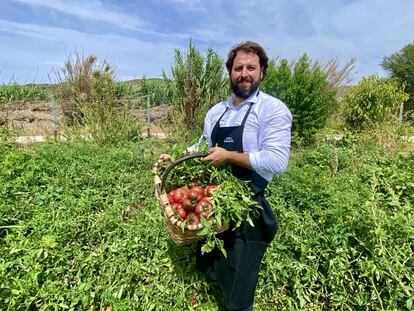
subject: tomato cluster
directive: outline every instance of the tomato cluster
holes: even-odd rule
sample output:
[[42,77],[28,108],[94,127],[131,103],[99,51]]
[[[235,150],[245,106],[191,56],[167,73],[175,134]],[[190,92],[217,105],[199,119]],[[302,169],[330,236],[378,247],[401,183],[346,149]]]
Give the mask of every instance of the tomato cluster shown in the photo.
[[211,198],[212,192],[218,187],[215,185],[209,185],[205,187],[195,185],[190,188],[184,187],[177,188],[172,190],[167,193],[168,200],[175,213],[188,222],[188,224],[194,224],[196,225],[200,223],[200,218],[203,217],[207,219],[211,216],[214,211]]

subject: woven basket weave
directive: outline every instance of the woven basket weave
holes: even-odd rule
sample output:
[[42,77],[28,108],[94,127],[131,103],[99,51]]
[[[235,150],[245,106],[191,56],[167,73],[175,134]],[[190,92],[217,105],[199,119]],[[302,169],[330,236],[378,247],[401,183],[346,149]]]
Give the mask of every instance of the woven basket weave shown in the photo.
[[[154,166],[153,172],[155,173],[154,179],[155,191],[156,196],[160,204],[161,210],[165,220],[170,237],[174,241],[176,245],[188,245],[204,238],[197,234],[203,229],[203,225],[200,223],[196,225],[189,225],[184,223],[179,216],[175,214],[173,209],[169,203],[165,189],[165,185],[168,175],[174,167],[185,161],[198,157],[204,157],[208,155],[204,153],[198,153],[185,156],[176,160],[168,165],[163,174],[159,177],[161,168],[166,165],[169,160],[166,156],[163,160],[160,158]],[[229,228],[229,224],[223,224],[219,227],[213,220],[211,222],[216,233],[223,232]]]

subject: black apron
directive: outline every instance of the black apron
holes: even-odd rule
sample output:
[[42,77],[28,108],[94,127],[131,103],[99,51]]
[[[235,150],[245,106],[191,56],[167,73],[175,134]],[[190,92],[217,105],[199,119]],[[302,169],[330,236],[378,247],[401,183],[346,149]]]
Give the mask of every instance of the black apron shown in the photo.
[[[226,308],[232,310],[245,308],[253,304],[254,294],[258,279],[258,274],[262,258],[268,245],[273,239],[278,228],[274,214],[269,204],[264,197],[264,190],[268,182],[254,171],[232,164],[232,173],[240,179],[248,181],[254,194],[254,198],[262,207],[259,216],[253,220],[254,228],[245,220],[237,230],[230,229],[217,236],[224,241],[224,246],[227,253],[227,258],[217,249],[202,256],[200,249],[202,242],[198,244],[196,255],[196,265],[199,270],[207,273],[209,277],[220,284],[226,301]],[[212,145],[221,147],[230,151],[243,152],[242,136],[245,124],[253,105],[251,104],[240,126],[220,127],[219,122],[228,109],[224,112],[215,125],[212,132]]]

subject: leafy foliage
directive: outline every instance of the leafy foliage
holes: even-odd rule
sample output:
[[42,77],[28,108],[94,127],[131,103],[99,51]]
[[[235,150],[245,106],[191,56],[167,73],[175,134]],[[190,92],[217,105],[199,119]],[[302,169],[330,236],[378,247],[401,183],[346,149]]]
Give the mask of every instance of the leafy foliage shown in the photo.
[[31,101],[48,100],[48,92],[46,87],[39,85],[34,84],[32,85],[20,85],[16,83],[6,85],[0,85],[0,104],[3,104],[11,102],[22,101],[26,102]]
[[102,144],[108,143],[117,144],[127,141],[132,141],[140,139],[140,130],[138,122],[133,118],[130,106],[126,105],[118,107],[115,100],[116,96],[114,91],[115,85],[109,72],[102,72],[96,71],[93,75],[91,92],[92,98],[92,102],[85,104],[81,107],[81,112],[84,116],[82,122],[91,138],[96,142]]
[[400,83],[405,85],[405,91],[409,94],[410,98],[410,102],[414,102],[414,42],[404,46],[399,52],[394,53],[389,56],[383,58],[381,65],[392,77],[397,79]]
[[75,122],[81,120],[83,116],[81,110],[84,105],[92,101],[92,88],[93,72],[99,72],[113,74],[113,72],[109,64],[105,62],[98,64],[97,57],[93,55],[90,55],[85,58],[77,53],[73,56],[69,56],[65,63],[65,67],[59,72],[57,72],[57,78],[59,85],[56,90],[56,96],[60,99],[64,99],[68,100],[63,108],[68,122]]
[[412,307],[413,284],[414,264],[412,258],[414,230],[412,226],[414,215],[412,208],[414,201],[414,173],[407,167],[414,164],[412,151],[407,157],[388,155],[383,147],[368,148],[358,144],[345,146],[326,145],[317,150],[307,149],[295,155],[289,172],[279,177],[271,186],[269,200],[278,214],[282,229],[267,254],[259,285],[263,294],[257,303],[264,309],[315,310],[408,310]]
[[[170,151],[170,147],[157,139],[118,146],[92,144],[85,141],[47,144],[29,148],[0,148],[0,276],[0,306],[13,310],[26,309],[102,309],[105,305],[114,309],[159,310],[214,310],[224,302],[216,286],[195,270],[194,246],[176,247],[171,243],[153,188],[151,168],[157,156]],[[389,154],[387,146],[368,140],[360,140],[360,134],[350,134],[334,144],[321,143],[312,148],[294,149],[289,172],[276,178],[269,186],[266,195],[279,219],[280,231],[266,253],[260,272],[254,307],[259,310],[409,310],[412,306],[414,265],[412,255],[413,250],[414,152]]]
[[137,140],[140,136],[140,130],[139,125],[134,118],[131,112],[131,106],[127,104],[122,105],[118,105],[117,100],[121,93],[120,86],[114,80],[114,73],[110,65],[105,62],[98,64],[95,56],[91,55],[83,59],[77,53],[74,58],[69,58],[65,64],[65,69],[61,71],[63,72],[62,82],[56,92],[61,99],[67,99],[64,109],[66,116],[66,122],[65,134],[70,137],[79,136],[94,140],[97,144],[104,144],[108,143],[115,144],[122,143],[128,140]]
[[408,99],[408,95],[403,90],[395,80],[388,80],[375,75],[365,78],[345,96],[342,102],[346,122],[352,127],[358,129],[369,125],[369,124],[381,122],[392,117],[396,117],[398,109],[401,103]]
[[286,59],[279,60],[277,63],[274,59],[269,64],[266,79],[262,82],[261,87],[263,91],[280,99],[287,104],[293,115],[293,123],[292,128],[294,136],[294,141],[300,141],[309,142],[318,129],[324,127],[329,116],[336,106],[335,95],[335,90],[327,88],[329,84],[326,75],[319,66],[312,66],[306,54],[290,65]]
[[164,71],[163,76],[164,80],[167,84],[167,92],[172,104],[182,112],[183,116],[183,123],[189,128],[196,126],[202,127],[202,119],[206,110],[229,94],[228,87],[226,87],[227,81],[224,74],[223,60],[211,49],[207,49],[207,55],[204,57],[200,51],[190,42],[187,53],[185,55],[178,49],[175,50],[175,61],[171,69],[171,77],[170,79]]
[[[234,228],[239,228],[243,221],[248,221],[253,227],[253,222],[252,218],[257,215],[258,209],[261,207],[252,199],[253,193],[246,182],[240,180],[231,174],[231,166],[225,165],[217,168],[211,164],[205,162],[200,158],[193,158],[176,165],[168,174],[165,187],[167,192],[180,187],[190,187],[194,185],[199,185],[204,187],[208,185],[218,185],[219,187],[213,192],[212,197],[214,204],[214,213],[213,218],[220,228],[222,223],[228,223],[232,222]],[[226,255],[222,241],[216,238],[214,229],[210,222],[202,222],[205,228],[198,234],[207,239],[201,248],[203,253],[212,251],[216,247]],[[182,157],[184,153],[177,144],[173,147],[172,160]],[[201,149],[207,150],[207,144],[202,144]]]

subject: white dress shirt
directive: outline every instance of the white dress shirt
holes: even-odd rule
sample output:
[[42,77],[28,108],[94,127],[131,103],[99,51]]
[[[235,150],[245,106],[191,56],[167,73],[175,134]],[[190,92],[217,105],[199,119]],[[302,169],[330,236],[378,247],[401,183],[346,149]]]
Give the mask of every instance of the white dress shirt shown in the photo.
[[235,107],[233,104],[234,95],[225,101],[219,103],[212,107],[206,115],[204,122],[204,130],[203,134],[210,148],[212,145],[211,134],[216,123],[228,106],[228,109],[220,121],[220,127],[240,126],[251,103],[254,104],[246,121],[243,133],[243,144],[244,152],[249,154],[249,160],[252,167],[257,173],[265,179],[270,182],[274,174],[281,173],[286,170],[288,163],[290,152],[292,115],[286,105],[280,100],[262,92],[258,92],[253,95]]

